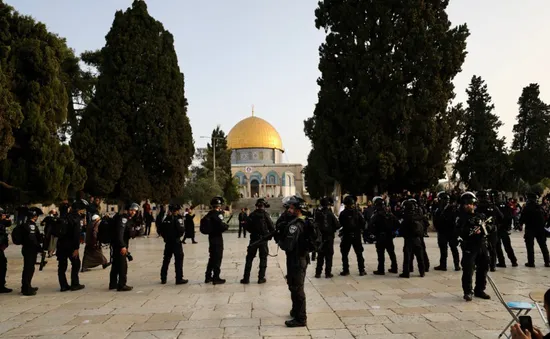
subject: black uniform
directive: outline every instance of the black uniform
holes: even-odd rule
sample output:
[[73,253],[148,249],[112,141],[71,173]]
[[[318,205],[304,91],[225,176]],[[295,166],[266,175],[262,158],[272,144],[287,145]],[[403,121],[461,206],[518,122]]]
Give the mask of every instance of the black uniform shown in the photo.
[[184,216],[185,234],[183,241],[184,244],[186,239],[191,239],[192,243],[196,243],[195,238],[195,225],[194,221],[195,215],[190,212]]
[[370,206],[366,208],[365,208],[363,212],[363,216],[367,224],[367,226],[364,232],[363,233],[363,240],[365,244],[368,242],[372,243],[370,236],[372,233],[369,228],[369,224],[375,212],[375,210],[374,206]]
[[503,245],[507,255],[513,266],[517,266],[517,259],[513,250],[509,233],[512,229],[513,215],[513,209],[507,204],[503,202],[497,204],[497,206],[502,213],[503,214],[503,218],[499,224],[497,225],[498,241],[496,249],[497,251],[497,267],[506,267],[504,255],[502,248]]
[[361,213],[354,208],[346,206],[346,208],[340,213],[339,218],[340,225],[342,226],[342,232],[341,230],[342,238],[340,248],[342,256],[343,270],[342,275],[349,275],[349,263],[348,256],[352,246],[357,256],[358,268],[361,276],[366,274],[363,253],[362,234],[365,228],[365,221]]
[[209,218],[212,225],[212,230],[208,236],[209,242],[209,259],[205,275],[206,277],[206,282],[213,282],[220,281],[221,264],[223,258],[224,242],[222,233],[226,231],[229,226],[223,221],[225,212],[211,209],[205,217]]
[[307,267],[310,262],[308,253],[305,244],[305,217],[292,219],[284,233],[285,237],[280,241],[280,246],[286,253],[287,275],[287,283],[291,294],[292,304],[291,315],[296,323],[306,324],[307,320],[306,307],[306,297],[304,289],[304,284]]
[[127,272],[128,268],[127,255],[122,255],[120,252],[122,248],[128,249],[133,226],[133,219],[127,214],[120,214],[115,217],[115,226],[113,230],[113,238],[111,243],[112,259],[112,264],[110,274],[110,278],[109,289],[116,289],[121,290],[127,286]]
[[385,253],[387,250],[391,262],[390,273],[397,273],[397,262],[393,240],[395,231],[398,227],[398,219],[391,213],[383,209],[376,211],[372,216],[369,223],[369,232],[375,235],[376,239],[376,248],[378,259],[378,269],[373,273],[380,275],[385,274]]
[[6,284],[7,264],[7,260],[4,251],[9,245],[8,235],[7,232],[7,228],[11,226],[11,220],[7,219],[2,219],[0,222],[0,291],[4,290]]
[[248,216],[247,216],[246,212],[240,212],[238,216],[239,224],[238,236],[240,239],[242,233],[244,238],[246,238],[246,224]]
[[[461,211],[458,215],[456,224],[459,231],[460,236],[463,240],[461,245],[463,253],[462,266],[463,271],[462,280],[462,286],[465,297],[473,293],[478,295],[484,293],[486,286],[486,278],[490,262],[487,237],[483,232],[481,225],[483,215],[476,213],[468,213]],[[475,290],[472,286],[472,277],[475,269],[476,275]],[[486,225],[487,232],[492,232],[491,225]],[[476,228],[480,228],[481,233],[477,234],[475,232]]]
[[21,292],[24,294],[34,294],[35,290],[31,284],[34,273],[38,253],[42,250],[41,244],[43,243],[43,238],[37,225],[33,220],[27,217],[27,221],[20,226],[23,227],[22,233],[23,237],[22,246],[22,253],[24,260],[22,279],[22,285]]
[[537,203],[533,201],[527,201],[527,202],[522,211],[519,223],[521,225],[525,225],[525,233],[524,238],[526,246],[528,261],[525,266],[534,267],[535,263],[534,250],[534,242],[537,241],[541,250],[543,257],[546,266],[550,266],[550,257],[547,245],[546,234],[544,227],[545,225],[544,212],[541,206]]
[[176,280],[176,284],[184,282],[183,277],[183,266],[184,254],[181,239],[185,232],[184,220],[182,216],[178,215],[171,215],[166,217],[166,218],[161,225],[160,234],[163,238],[165,243],[163,258],[163,261],[160,274],[162,284],[166,283],[168,269],[172,256],[174,256],[174,260]]
[[[79,273],[81,266],[80,256],[73,257],[73,251],[80,249],[80,238],[82,217],[78,214],[73,212],[68,214],[66,218],[66,232],[58,238],[56,252],[58,263],[58,278],[61,290],[65,291],[71,288],[76,288],[80,286],[79,277]],[[71,285],[69,285],[65,274],[68,266],[68,259],[71,263]]]
[[458,248],[458,239],[455,225],[457,214],[455,206],[451,204],[449,204],[442,206],[438,206],[434,214],[434,226],[437,232],[438,238],[438,244],[440,251],[440,266],[434,269],[446,271],[447,267],[448,247],[450,247],[453,259],[455,270],[460,270],[460,260]]
[[332,278],[332,269],[334,250],[334,245],[335,233],[340,227],[339,221],[329,207],[324,207],[316,210],[314,217],[315,221],[323,223],[325,225],[319,225],[322,237],[322,244],[318,254],[316,269],[316,277],[320,277],[323,269],[323,265],[326,264],[325,269],[325,278]]
[[403,216],[404,218],[401,224],[400,230],[404,240],[404,245],[403,250],[404,254],[403,263],[403,273],[399,276],[409,278],[412,265],[413,257],[416,257],[420,276],[423,277],[426,271],[425,260],[427,256],[425,253],[425,246],[423,238],[424,236],[424,216],[418,213],[405,213]]
[[489,234],[487,237],[488,243],[488,247],[490,258],[490,262],[489,266],[491,271],[495,271],[497,256],[497,252],[498,236],[497,229],[494,225],[501,223],[504,217],[501,211],[495,205],[488,201],[480,200],[476,209],[476,213],[484,214],[486,218],[492,217],[491,225]]
[[[275,228],[269,214],[263,209],[257,209],[248,216],[245,224],[245,228],[250,234],[250,244],[260,239],[267,234],[274,232]],[[264,283],[267,265],[267,259],[269,251],[267,241],[257,246],[252,247],[248,247],[243,278],[243,283],[248,283],[252,267],[252,263],[258,252],[260,257],[258,280],[259,283]]]

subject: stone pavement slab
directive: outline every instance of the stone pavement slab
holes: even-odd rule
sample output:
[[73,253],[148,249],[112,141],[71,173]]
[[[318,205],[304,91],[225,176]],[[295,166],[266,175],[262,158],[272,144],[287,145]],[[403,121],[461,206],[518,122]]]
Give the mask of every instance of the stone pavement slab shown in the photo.
[[[25,297],[17,293],[0,296],[0,338],[110,339],[245,338],[313,338],[416,339],[495,338],[511,318],[495,298],[493,290],[486,290],[494,299],[489,301],[477,299],[470,303],[463,302],[460,282],[461,272],[429,272],[424,279],[413,274],[411,279],[399,279],[393,274],[375,276],[371,274],[377,264],[374,245],[364,245],[368,276],[358,276],[355,254],[350,254],[351,276],[345,277],[337,276],[341,268],[341,256],[337,249],[334,258],[334,279],[314,279],[314,267],[308,267],[305,289],[307,297],[308,327],[289,329],[283,325],[292,304],[285,280],[285,257],[283,252],[268,261],[267,284],[258,285],[253,278],[250,285],[241,285],[248,239],[237,239],[236,234],[226,234],[222,274],[228,281],[226,285],[216,286],[203,284],[208,252],[207,238],[199,234],[197,245],[185,244],[184,275],[190,281],[188,285],[175,286],[172,267],[166,285],[160,285],[159,273],[164,243],[157,237],[134,239],[131,244],[134,261],[129,263],[128,283],[136,288],[125,294],[108,290],[109,271],[99,268],[81,274],[81,281],[87,288],[81,291],[60,293],[56,273],[56,261],[52,258],[43,271],[36,271],[33,282],[40,289],[36,297]],[[491,274],[507,301],[528,301],[531,290],[545,290],[550,277],[550,270],[539,265],[536,269],[507,267]],[[6,252],[8,260],[8,286],[19,291],[22,262],[19,246],[10,246]],[[428,253],[434,267],[439,258],[435,234],[426,239]],[[517,256],[525,259],[526,253],[521,233],[513,233],[512,240]],[[395,239],[398,261],[402,260],[402,238]],[[536,325],[542,325],[534,312],[533,319]],[[258,269],[256,260],[253,267],[253,277]],[[537,252],[537,264],[543,261]],[[271,243],[271,253],[277,249]],[[335,248],[339,246],[337,238]]]

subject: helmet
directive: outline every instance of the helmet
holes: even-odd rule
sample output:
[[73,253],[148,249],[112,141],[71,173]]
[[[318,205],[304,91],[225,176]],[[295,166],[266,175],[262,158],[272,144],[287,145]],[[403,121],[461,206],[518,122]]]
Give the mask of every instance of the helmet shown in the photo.
[[293,206],[296,209],[298,209],[302,211],[307,211],[308,207],[307,202],[306,204],[305,200],[300,197],[296,196],[292,196],[289,200],[288,202],[289,206]]
[[224,200],[223,197],[217,196],[213,198],[212,198],[210,202],[210,204],[213,208],[214,207],[220,206],[224,204]]
[[349,195],[345,197],[343,202],[345,206],[349,206],[355,204],[356,200],[357,199],[353,196]]
[[77,199],[72,203],[71,208],[72,210],[77,211],[83,210],[87,209],[89,205],[87,201],[84,199]]
[[494,189],[490,189],[489,191],[488,189],[488,193],[490,197],[493,202],[499,202],[501,200],[500,197],[500,193],[499,191]]
[[138,211],[139,209],[139,205],[136,203],[131,203],[127,209],[130,210]]
[[3,214],[4,214],[4,208],[3,210],[0,206],[0,215]]
[[325,197],[321,198],[320,202],[321,206],[325,207],[332,206],[333,206],[334,202],[334,200],[330,197],[326,196],[328,197]]
[[478,191],[476,194],[477,199],[485,201],[489,199],[489,195],[488,191],[484,190],[480,190],[482,191]]
[[270,206],[268,202],[263,198],[261,198],[257,200],[255,206],[257,207],[262,206],[266,208],[269,208]]
[[386,204],[385,200],[380,196],[375,196],[372,201],[375,206],[385,206]]
[[174,212],[182,209],[181,205],[177,204],[170,204],[169,207],[169,211]]
[[437,198],[440,200],[450,200],[450,195],[444,191],[442,191],[437,194]]
[[418,204],[416,200],[411,198],[404,201],[403,204],[404,212],[407,213],[412,213],[417,211],[418,209]]
[[43,214],[42,210],[37,207],[30,207],[27,212],[27,216],[31,218],[37,216],[39,216]]
[[532,202],[537,202],[538,198],[538,196],[537,194],[533,192],[530,192],[526,194],[526,200]]
[[287,196],[282,199],[282,204],[285,209],[288,209],[290,205],[289,202],[292,197],[293,196]]
[[472,204],[476,204],[478,200],[475,195],[471,192],[468,191],[468,192],[463,193],[460,197],[460,203],[461,205]]

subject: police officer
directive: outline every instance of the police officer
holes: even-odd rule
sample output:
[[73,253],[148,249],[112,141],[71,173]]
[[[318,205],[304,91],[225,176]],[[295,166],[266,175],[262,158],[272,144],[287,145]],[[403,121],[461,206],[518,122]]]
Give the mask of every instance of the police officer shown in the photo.
[[208,236],[209,240],[209,259],[205,275],[205,283],[210,283],[211,281],[214,285],[223,284],[227,281],[220,278],[221,266],[223,256],[224,244],[222,232],[223,234],[229,227],[224,221],[224,213],[221,206],[225,203],[223,197],[215,197],[210,201],[211,209],[205,217],[210,220],[212,227],[211,231]]
[[518,267],[517,259],[513,250],[509,233],[512,229],[513,211],[510,206],[501,200],[500,193],[495,190],[489,191],[493,202],[501,212],[503,215],[503,219],[498,223],[497,228],[498,241],[496,246],[497,256],[497,267],[506,268],[506,264],[502,247],[503,245],[509,259],[514,267]]
[[[275,231],[275,228],[270,216],[265,209],[270,207],[265,199],[261,198],[255,203],[256,209],[247,218],[245,225],[246,230],[250,233],[250,244],[259,240],[266,235]],[[258,280],[258,284],[266,283],[266,279],[265,277],[267,266],[267,260],[269,251],[267,242],[263,242],[257,246],[252,247],[248,247],[244,271],[243,278],[240,282],[243,284],[249,284],[250,275],[252,267],[252,263],[258,252],[260,257]]]
[[11,221],[5,213],[1,207],[0,209],[0,294],[12,292],[12,289],[6,287],[7,261],[4,251],[6,250],[9,245],[9,241],[7,232],[7,228],[11,226]]
[[165,243],[163,261],[160,274],[161,278],[161,284],[166,284],[167,280],[167,276],[168,268],[173,255],[176,275],[176,285],[188,284],[188,280],[183,278],[183,264],[184,256],[183,247],[181,239],[185,233],[185,228],[184,219],[181,215],[181,206],[177,204],[169,205],[169,214],[163,221],[159,230],[159,234],[163,237]]
[[527,201],[523,209],[519,222],[520,225],[525,225],[525,233],[524,238],[526,246],[528,261],[525,266],[535,268],[534,245],[534,241],[536,240],[541,250],[545,264],[545,267],[550,267],[550,257],[546,241],[544,212],[542,207],[537,203],[538,196],[534,193],[527,193]]
[[451,250],[455,271],[461,271],[458,247],[458,241],[455,224],[457,214],[456,207],[450,203],[450,195],[443,191],[437,194],[438,202],[433,218],[434,226],[437,232],[438,238],[438,244],[440,251],[440,265],[435,267],[434,270],[441,271],[447,271],[448,246]]
[[36,223],[42,212],[39,208],[29,208],[27,211],[26,221],[21,224],[22,230],[22,253],[24,262],[23,266],[22,281],[21,293],[26,296],[31,296],[36,295],[38,288],[32,286],[32,279],[35,271],[35,267],[38,253],[42,250],[43,237]]
[[[280,215],[275,224],[278,230],[279,229],[283,229],[295,218],[293,214],[289,212],[290,205],[289,202],[292,197],[288,196],[290,197],[287,197],[283,198],[282,202],[283,204],[284,212]],[[276,241],[279,239],[275,239]]]
[[339,214],[339,221],[342,228],[341,232],[342,238],[340,248],[342,256],[343,270],[340,274],[342,276],[346,276],[350,274],[349,267],[348,255],[352,246],[356,254],[360,276],[366,275],[366,271],[363,253],[362,234],[365,228],[365,221],[362,215],[355,207],[355,198],[349,195],[344,198],[345,209]]
[[489,234],[487,238],[489,247],[490,263],[490,271],[493,272],[496,270],[497,252],[498,236],[497,229],[496,225],[503,222],[504,217],[501,211],[490,200],[488,191],[484,190],[477,192],[476,196],[478,200],[478,204],[475,212],[485,215],[486,218],[492,217],[491,225]]
[[307,212],[307,205],[304,200],[298,197],[293,197],[288,201],[289,207],[288,212],[294,215],[295,218],[289,223],[283,233],[284,235],[279,244],[282,250],[286,251],[287,277],[287,283],[291,294],[292,304],[290,315],[293,319],[285,322],[286,327],[303,327],[307,326],[306,302],[306,297],[304,289],[304,284],[307,267],[310,262],[308,253],[306,247],[306,218],[304,214]]
[[133,234],[134,230],[134,219],[136,216],[139,209],[139,205],[133,202],[128,208],[126,213],[118,214],[115,220],[115,227],[111,244],[112,258],[112,263],[111,267],[109,289],[116,289],[121,292],[130,291],[134,288],[127,285],[127,281],[128,259],[133,260],[128,249],[129,245],[129,241]]
[[420,276],[425,277],[425,250],[423,246],[424,228],[424,217],[415,199],[410,199],[403,202],[403,220],[400,227],[401,233],[404,239],[404,246],[403,250],[404,254],[403,265],[403,273],[398,276],[402,278],[409,278],[412,264],[413,257],[416,257]]
[[376,275],[385,275],[385,252],[387,251],[390,258],[391,264],[390,268],[387,272],[392,273],[398,273],[398,267],[393,240],[395,231],[397,230],[399,222],[393,214],[387,210],[385,201],[382,197],[378,196],[373,199],[374,209],[374,213],[371,218],[369,224],[369,233],[375,234],[376,240],[376,248],[378,259],[378,269],[372,273]]
[[[476,212],[477,197],[471,192],[464,192],[460,198],[460,203],[456,225],[462,241],[461,247],[463,252],[462,267],[463,272],[462,279],[462,285],[465,301],[471,301],[473,296],[485,299],[490,299],[490,296],[485,293],[487,273],[489,268],[490,258],[488,248],[488,243],[487,236],[492,226],[488,224],[483,227],[486,216]],[[476,274],[475,289],[472,288],[472,277],[475,269]]]
[[[65,227],[65,231],[58,237],[56,253],[58,262],[58,278],[60,286],[60,291],[63,292],[70,290],[74,291],[83,289],[85,286],[80,284],[79,277],[79,273],[81,266],[81,261],[79,256],[80,240],[80,235],[84,219],[85,221],[88,204],[85,200],[77,200],[72,204],[70,212],[64,221]],[[65,274],[68,266],[68,259],[71,263],[71,285],[69,285]]]
[[333,278],[332,267],[334,251],[334,245],[335,233],[340,227],[339,221],[334,214],[331,207],[333,206],[333,199],[330,197],[323,197],[320,201],[320,208],[315,211],[314,218],[315,222],[317,223],[322,235],[322,243],[318,254],[315,277],[320,279],[324,263],[325,265],[325,278]]

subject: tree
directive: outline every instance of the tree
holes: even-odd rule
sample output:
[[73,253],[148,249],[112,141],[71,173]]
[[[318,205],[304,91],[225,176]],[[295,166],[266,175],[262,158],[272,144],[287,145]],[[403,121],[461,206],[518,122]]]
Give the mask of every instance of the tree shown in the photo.
[[494,107],[486,85],[482,78],[474,75],[467,90],[468,98],[467,102],[468,106],[462,119],[460,128],[459,147],[453,175],[459,175],[461,180],[470,190],[476,190],[493,188],[498,189],[503,189],[503,185],[509,169],[509,159],[505,147],[505,140],[498,137],[498,129],[502,124],[497,115],[493,114]]
[[184,89],[184,77],[179,68],[174,46],[174,38],[160,23],[149,15],[145,2],[136,0],[129,9],[117,12],[111,29],[106,37],[106,45],[98,52],[88,52],[84,56],[87,61],[97,67],[98,75],[94,97],[83,112],[82,119],[76,130],[71,143],[80,162],[88,168],[89,175],[85,188],[90,194],[125,200],[138,201],[147,198],[163,203],[182,195],[185,178],[192,160],[194,149],[191,128],[187,114],[187,102]]
[[315,199],[319,199],[323,197],[331,194],[334,188],[334,180],[330,177],[328,168],[326,163],[317,149],[312,149],[308,156],[308,165],[303,168],[303,171],[306,189],[310,196]]
[[213,176],[205,176],[201,177],[195,176],[187,183],[185,191],[183,197],[183,201],[187,203],[191,203],[193,205],[209,205],[210,201],[214,196],[218,196],[224,194],[221,188],[217,182],[213,180]]
[[[456,126],[456,110],[449,109],[448,104],[454,96],[452,80],[460,70],[465,58],[466,39],[469,34],[466,25],[451,28],[446,12],[448,1],[435,0],[381,1],[323,0],[316,11],[316,27],[324,29],[327,34],[325,42],[321,45],[319,66],[322,76],[317,80],[320,89],[313,117],[305,122],[306,135],[311,139],[314,151],[320,154],[314,157],[323,159],[328,176],[341,184],[344,191],[355,194],[372,192],[377,186],[380,191],[425,188],[435,184],[444,172]],[[310,176],[309,187],[314,179]]]
[[68,198],[69,194],[80,189],[86,179],[86,170],[76,163],[73,153],[68,145],[62,144],[58,133],[61,126],[66,121],[68,108],[70,104],[68,99],[74,73],[78,70],[78,60],[67,46],[65,40],[47,31],[46,26],[27,16],[22,16],[0,1],[0,194],[0,203],[45,203]]
[[531,184],[539,183],[550,170],[550,107],[540,99],[540,92],[538,84],[531,84],[524,88],[518,102],[519,108],[519,112],[517,116],[517,123],[513,126],[514,137],[512,148],[515,152],[513,163],[513,167],[520,177]]

